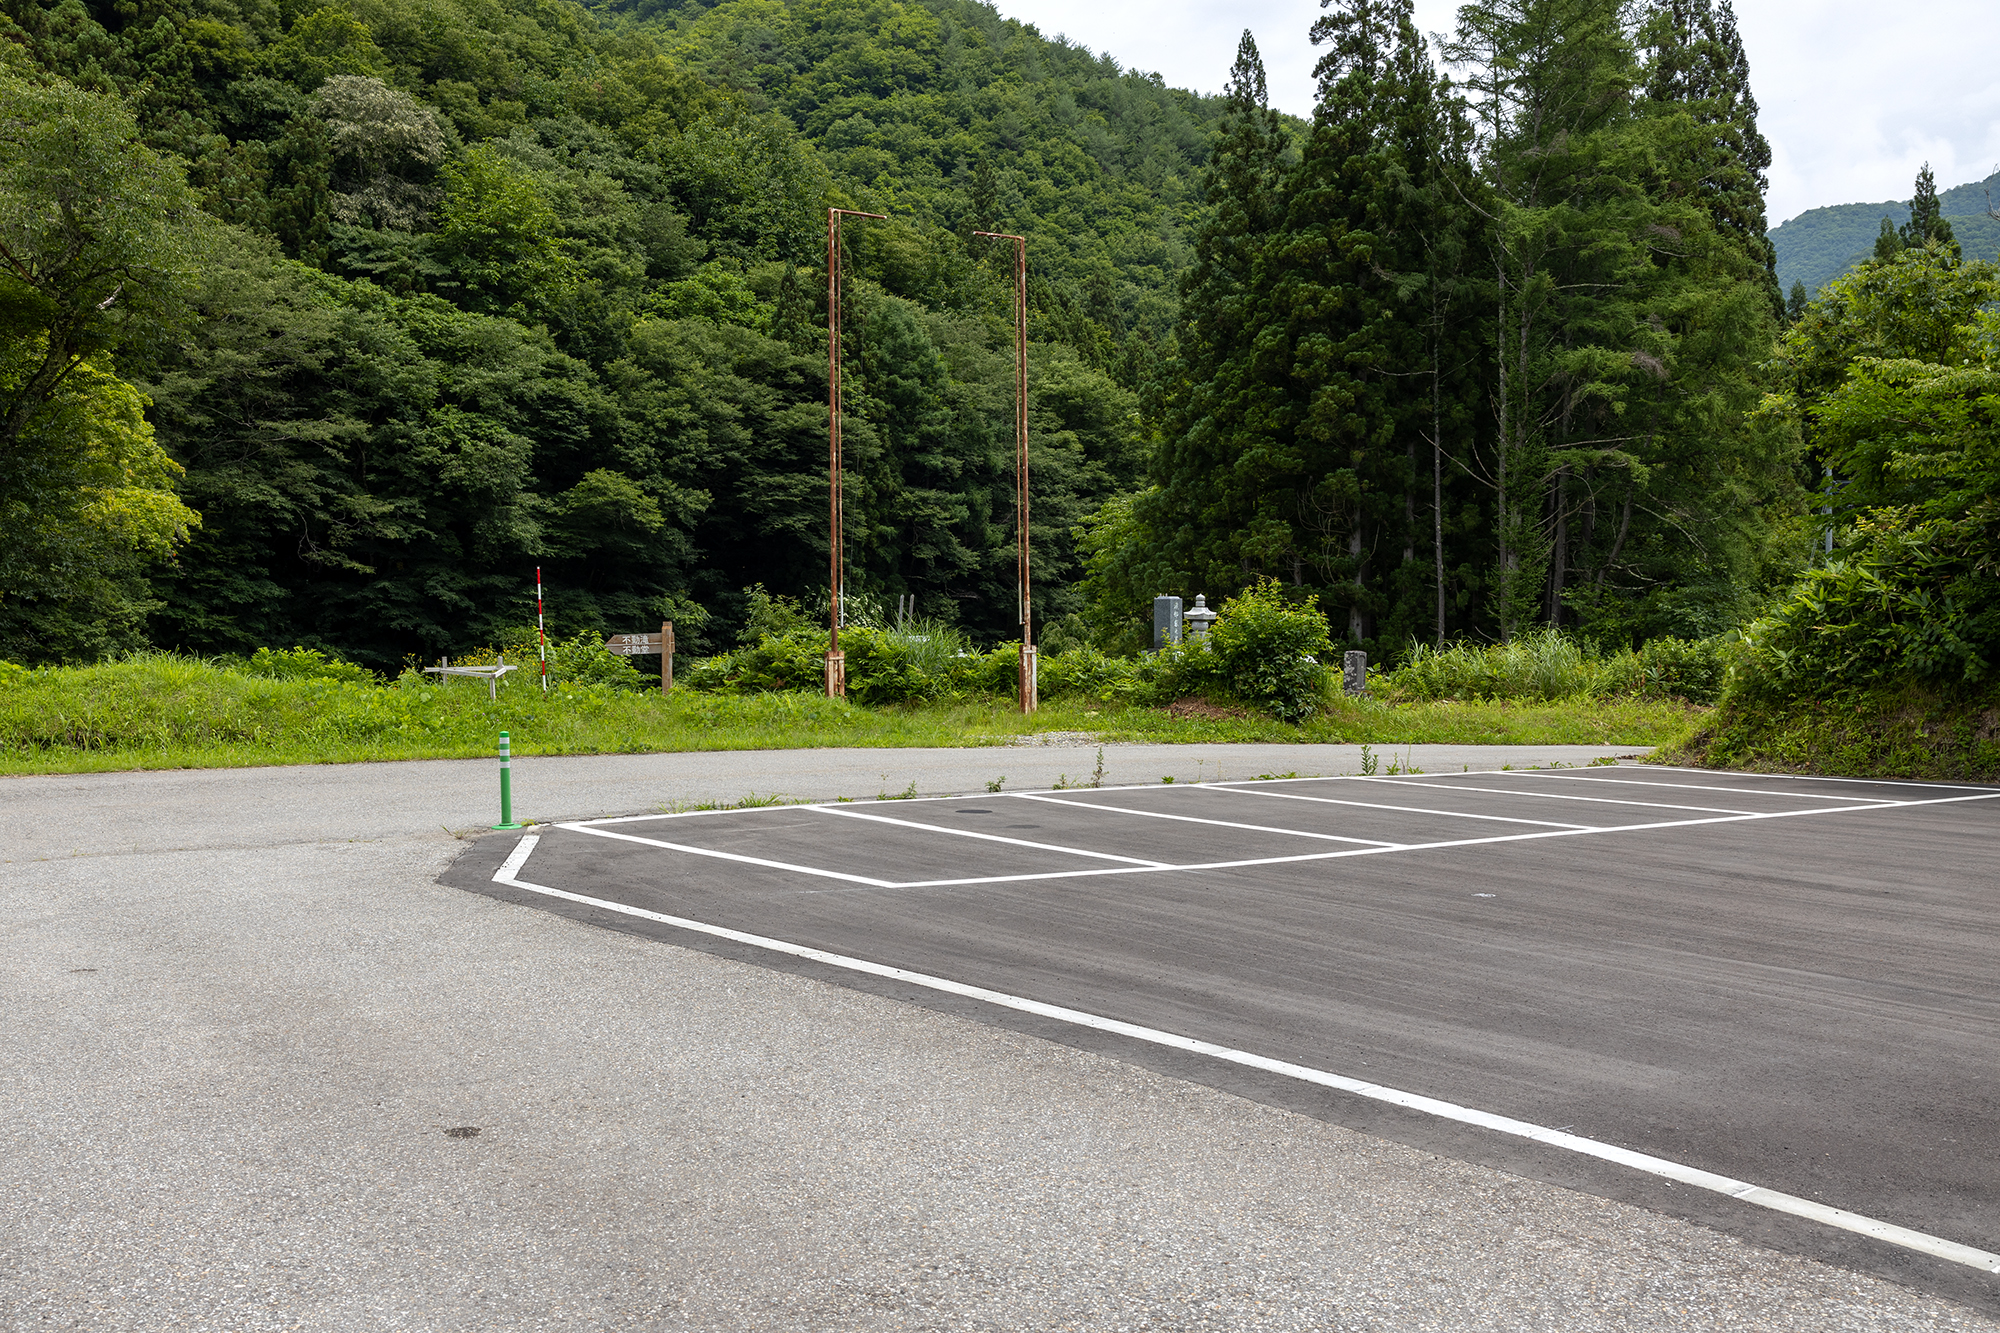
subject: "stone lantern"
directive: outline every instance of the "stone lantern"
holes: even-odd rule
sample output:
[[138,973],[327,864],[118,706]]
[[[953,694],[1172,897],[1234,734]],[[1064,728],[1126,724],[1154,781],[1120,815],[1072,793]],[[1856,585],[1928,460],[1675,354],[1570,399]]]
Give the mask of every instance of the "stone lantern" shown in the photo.
[[1204,638],[1213,622],[1219,618],[1218,613],[1205,606],[1205,595],[1197,594],[1193,608],[1185,613],[1184,618],[1187,628],[1188,637],[1192,640],[1198,640]]

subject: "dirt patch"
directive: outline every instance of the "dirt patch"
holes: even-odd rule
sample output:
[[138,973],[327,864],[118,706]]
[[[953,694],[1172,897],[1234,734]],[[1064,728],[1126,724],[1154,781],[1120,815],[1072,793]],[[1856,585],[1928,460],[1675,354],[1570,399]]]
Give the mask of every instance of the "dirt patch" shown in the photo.
[[1249,711],[1242,708],[1219,705],[1195,696],[1187,696],[1173,702],[1166,710],[1170,717],[1183,720],[1247,720],[1255,716]]

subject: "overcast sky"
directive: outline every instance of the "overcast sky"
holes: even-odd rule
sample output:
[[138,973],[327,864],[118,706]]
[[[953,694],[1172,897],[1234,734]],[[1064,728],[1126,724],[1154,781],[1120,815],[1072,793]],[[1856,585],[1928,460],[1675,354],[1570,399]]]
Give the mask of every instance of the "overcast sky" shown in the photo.
[[[1941,189],[1983,178],[2000,168],[2000,80],[1993,54],[2000,44],[2000,12],[1987,0],[1738,0],[1739,19],[1762,112],[1761,125],[1775,152],[1767,210],[1772,226],[1819,205],[1907,198],[1918,167],[1928,159]],[[1219,93],[1244,26],[1253,30],[1266,63],[1274,105],[1309,116],[1315,99],[1311,72],[1317,53],[1305,36],[1319,8],[1315,0],[1091,0],[995,0],[1001,12],[1115,58],[1126,68],[1159,71],[1170,85]],[[1417,0],[1418,25],[1429,33],[1450,28],[1457,6],[1454,0]]]

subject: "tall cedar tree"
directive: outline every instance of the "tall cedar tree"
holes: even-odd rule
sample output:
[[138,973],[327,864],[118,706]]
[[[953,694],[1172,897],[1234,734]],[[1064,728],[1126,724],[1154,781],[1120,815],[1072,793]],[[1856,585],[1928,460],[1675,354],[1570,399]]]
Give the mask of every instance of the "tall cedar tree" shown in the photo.
[[[1454,136],[1438,78],[1404,0],[1358,0],[1320,19],[1312,36],[1331,47],[1319,66],[1321,105],[1296,164],[1287,161],[1279,122],[1262,106],[1262,68],[1246,33],[1232,82],[1237,115],[1211,166],[1210,214],[1184,294],[1182,394],[1155,467],[1158,488],[1140,506],[1140,522],[1163,561],[1191,591],[1229,592],[1272,574],[1318,600],[1357,644],[1401,644],[1418,632],[1434,635],[1443,516],[1443,430],[1463,430],[1467,360],[1449,349],[1457,251],[1447,241],[1464,178],[1464,133]],[[1455,151],[1461,167],[1454,181],[1445,159]]]
[[1488,230],[1495,285],[1493,317],[1496,435],[1487,473],[1494,490],[1496,553],[1492,606],[1502,634],[1513,635],[1537,619],[1558,621],[1561,607],[1551,596],[1566,581],[1564,524],[1569,479],[1596,435],[1618,351],[1603,344],[1629,332],[1629,314],[1605,308],[1632,275],[1635,192],[1621,169],[1617,131],[1629,112],[1636,69],[1620,0],[1484,0],[1464,7],[1446,57],[1471,69],[1468,84],[1479,101],[1487,183],[1494,201]]
[[[1486,175],[1496,201],[1489,228],[1495,275],[1496,438],[1490,473],[1496,496],[1496,617],[1504,634],[1534,623],[1575,624],[1604,638],[1711,632],[1732,618],[1754,575],[1761,478],[1774,465],[1742,425],[1755,396],[1755,370],[1779,315],[1760,203],[1764,150],[1730,16],[1696,2],[1643,15],[1635,26],[1618,0],[1491,0],[1462,10],[1450,58],[1469,65],[1484,117]],[[1642,66],[1634,43],[1649,44],[1653,60]]]
[[1225,94],[1227,117],[1201,178],[1209,212],[1193,237],[1193,259],[1182,281],[1176,389],[1166,400],[1163,439],[1151,465],[1155,487],[1138,498],[1134,513],[1152,557],[1144,562],[1161,587],[1220,593],[1240,585],[1239,536],[1253,516],[1242,506],[1239,479],[1257,480],[1271,394],[1258,352],[1268,314],[1267,251],[1283,222],[1286,160],[1290,150],[1282,118],[1268,106],[1265,69],[1251,32],[1244,30]]
[[1708,135],[1699,144],[1699,194],[1718,232],[1738,243],[1763,272],[1775,315],[1784,318],[1784,306],[1775,272],[1775,248],[1768,235],[1764,199],[1772,153],[1757,124],[1758,106],[1750,86],[1748,62],[1730,0],[1660,0],[1645,29],[1650,49],[1646,96],[1657,108],[1683,107]]
[[[1483,516],[1483,491],[1464,463],[1474,457],[1487,368],[1481,314],[1491,301],[1477,264],[1482,189],[1471,156],[1474,135],[1465,104],[1438,71],[1427,43],[1415,32],[1407,10],[1399,15],[1395,55],[1396,83],[1407,92],[1394,107],[1391,132],[1399,159],[1395,175],[1422,244],[1418,294],[1425,360],[1418,372],[1428,397],[1419,434],[1428,459],[1412,459],[1418,472],[1428,472],[1428,521],[1421,520],[1415,496],[1405,500],[1412,538],[1402,563],[1405,583],[1413,582],[1419,525],[1429,530],[1431,639],[1441,647],[1451,632],[1467,633],[1483,629],[1477,596],[1483,580],[1489,525]],[[1401,619],[1414,626],[1413,607]]]
[[1926,161],[1916,178],[1909,222],[1899,229],[1898,235],[1905,248],[1918,248],[1934,244],[1954,263],[1962,258],[1961,248],[1954,235],[1950,222],[1943,216],[1932,171]]

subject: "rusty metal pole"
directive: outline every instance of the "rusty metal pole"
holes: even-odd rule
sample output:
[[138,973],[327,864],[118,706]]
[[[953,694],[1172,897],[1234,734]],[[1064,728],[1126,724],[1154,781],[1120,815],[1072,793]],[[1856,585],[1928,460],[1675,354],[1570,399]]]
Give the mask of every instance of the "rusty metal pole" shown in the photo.
[[828,698],[846,695],[844,657],[838,645],[843,599],[844,550],[841,423],[842,419],[841,355],[841,219],[846,216],[885,220],[885,215],[829,207],[827,280],[828,284],[829,380],[830,636],[825,661],[825,691]]
[[1018,616],[1021,634],[1019,677],[1019,699],[1022,713],[1033,713],[1038,707],[1037,668],[1031,613],[1030,473],[1028,456],[1026,263],[1025,236],[978,231],[973,235],[1016,242],[1015,345],[1016,374],[1015,397]]

